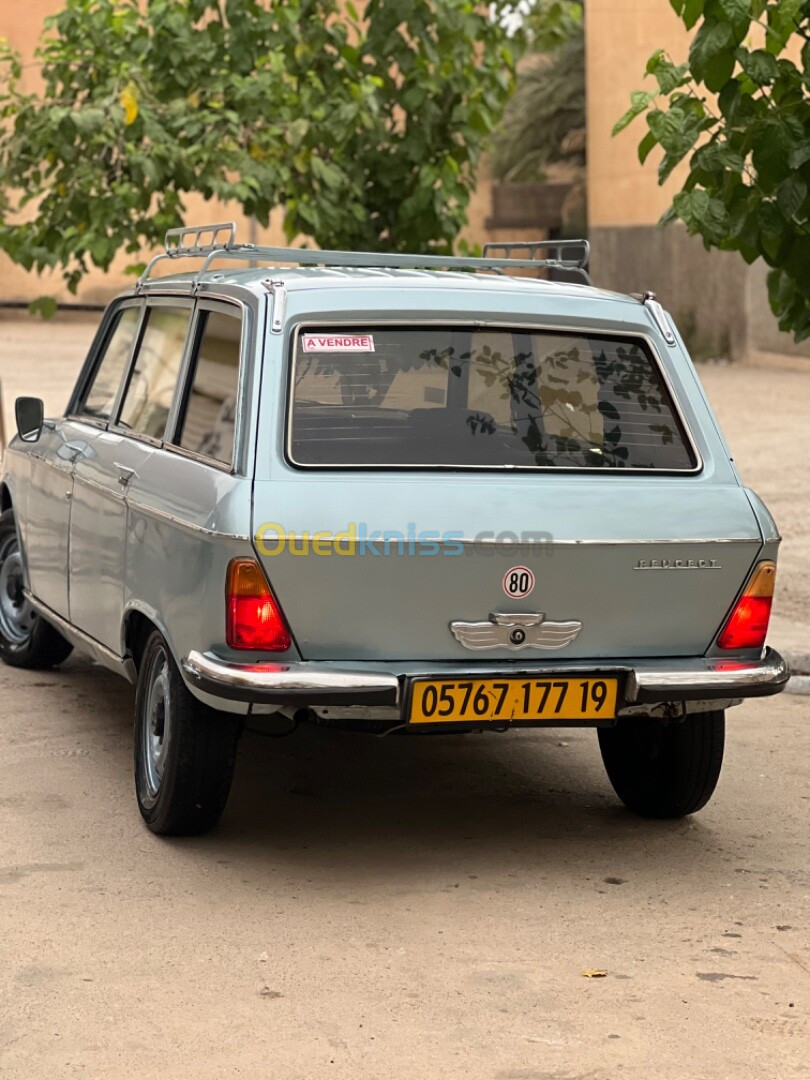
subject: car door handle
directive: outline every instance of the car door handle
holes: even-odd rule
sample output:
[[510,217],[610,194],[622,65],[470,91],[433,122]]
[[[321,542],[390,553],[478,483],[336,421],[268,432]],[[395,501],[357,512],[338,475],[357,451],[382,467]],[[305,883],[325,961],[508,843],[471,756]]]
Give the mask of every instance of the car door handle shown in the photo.
[[125,488],[133,478],[137,478],[137,473],[135,469],[116,462],[114,462],[114,466],[118,471],[118,482]]
[[86,446],[68,442],[62,445],[57,452],[57,456],[62,459],[70,462],[74,462],[85,453]]

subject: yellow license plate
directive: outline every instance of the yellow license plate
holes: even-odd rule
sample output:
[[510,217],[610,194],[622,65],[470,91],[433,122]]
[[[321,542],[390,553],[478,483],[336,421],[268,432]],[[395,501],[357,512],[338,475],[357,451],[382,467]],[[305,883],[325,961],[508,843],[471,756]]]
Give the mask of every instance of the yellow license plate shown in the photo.
[[611,720],[615,719],[618,684],[616,678],[556,678],[551,676],[546,679],[524,677],[446,680],[415,680],[412,684],[409,723],[416,724],[512,722],[529,721],[537,722]]

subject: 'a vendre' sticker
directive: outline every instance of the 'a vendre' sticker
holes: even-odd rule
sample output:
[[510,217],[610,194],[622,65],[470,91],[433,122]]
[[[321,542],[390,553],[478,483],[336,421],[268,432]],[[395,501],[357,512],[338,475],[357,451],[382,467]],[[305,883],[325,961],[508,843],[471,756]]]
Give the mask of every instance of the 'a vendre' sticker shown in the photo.
[[302,349],[304,353],[375,352],[373,336],[369,334],[333,335],[304,334],[302,338]]

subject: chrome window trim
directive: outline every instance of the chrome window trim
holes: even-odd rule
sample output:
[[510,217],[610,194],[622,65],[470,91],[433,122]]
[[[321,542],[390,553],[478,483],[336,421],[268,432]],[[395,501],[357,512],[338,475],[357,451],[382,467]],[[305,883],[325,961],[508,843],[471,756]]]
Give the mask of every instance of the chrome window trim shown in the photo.
[[[557,539],[523,540],[503,540],[491,537],[477,538],[458,538],[454,536],[448,543],[470,547],[487,546],[502,547],[505,553],[507,549],[535,546],[542,548],[596,546],[676,545],[680,547],[692,545],[719,544],[744,544],[762,546],[762,540],[756,537],[661,539],[656,538],[564,540]],[[302,543],[313,538],[313,534],[286,532],[285,543]],[[437,543],[441,545],[443,541],[439,538],[421,542],[415,539],[414,544],[417,549],[424,544],[432,547]],[[330,538],[324,538],[323,542],[328,543]],[[392,539],[391,544],[400,542]]]
[[175,515],[152,506],[128,499],[127,506],[131,510],[185,529],[199,535],[203,535],[220,539],[246,542],[250,542],[250,537],[242,534],[229,533],[193,523]]
[[65,422],[80,423],[92,427],[97,430],[107,431],[108,422],[92,416],[69,412],[62,418]]
[[143,309],[136,339],[136,345],[130,356],[125,377],[121,385],[116,403],[107,428],[110,432],[158,446],[163,446],[163,439],[157,439],[121,425],[120,420],[123,407],[129,388],[135,365],[148,324],[148,313],[151,309],[164,307],[188,310],[189,318],[185,341],[178,371],[178,376],[166,422],[166,431],[173,418],[178,387],[189,347],[189,338],[195,312],[194,298],[165,296],[147,297],[143,302]]
[[163,443],[160,448],[168,453],[214,468],[226,475],[235,475],[234,469],[230,466],[211,457],[180,447],[173,443]]
[[[249,329],[252,310],[244,301],[231,297],[207,294],[196,301],[182,306],[192,308],[188,334],[176,390],[167,422],[167,431],[171,423],[174,437],[179,416],[179,403],[177,391],[181,384],[185,386],[186,368],[190,363],[193,338],[192,331],[196,331],[196,324],[198,307],[204,310],[216,310],[224,305],[239,307],[242,330],[240,349],[240,361],[237,392],[239,400],[234,431],[234,462],[230,466],[211,457],[187,450],[166,439],[162,440],[131,430],[118,424],[85,415],[69,413],[63,418],[73,422],[86,424],[100,431],[105,431],[188,459],[213,468],[228,475],[240,475],[244,473],[244,464],[239,460],[242,431],[246,425],[245,416],[245,386],[249,368],[248,357],[250,338]],[[135,302],[142,307],[141,319],[136,336],[136,343],[140,345],[140,339],[144,324],[146,305],[138,297]],[[175,306],[175,297],[164,297],[165,304],[152,306]],[[115,409],[116,416],[121,410],[121,387]],[[131,353],[126,369],[128,383],[133,357]],[[249,539],[237,535],[235,539]],[[108,491],[99,485],[95,485],[101,490]]]
[[[244,472],[243,453],[243,431],[245,427],[245,409],[248,356],[252,327],[250,320],[252,313],[250,306],[240,299],[207,293],[197,298],[189,330],[186,350],[178,379],[177,391],[166,429],[167,435],[162,444],[164,449],[212,466],[231,475],[236,475]],[[193,375],[192,364],[200,312],[205,311],[221,311],[223,307],[236,307],[241,325],[239,365],[237,380],[237,397],[234,430],[232,461],[230,465],[209,456],[185,449],[176,443],[183,400],[191,389],[187,382]]]
[[[68,404],[69,412],[65,415],[93,422],[103,430],[107,428],[120,407],[122,387],[128,383],[130,370],[139,344],[144,325],[145,305],[139,297],[128,297],[118,302],[114,301],[107,310],[110,314],[103,320],[100,328],[103,332],[98,342],[93,342],[85,368],[82,372]],[[119,385],[109,417],[100,417],[85,413],[74,411],[82,407],[97,375],[100,363],[106,353],[111,338],[110,325],[117,317],[119,311],[135,308],[139,313],[132,344],[129,354],[125,360]],[[75,400],[75,408],[71,407]]]
[[109,426],[108,432],[128,439],[134,442],[142,443],[154,449],[162,448],[162,441],[146,434],[129,430],[125,428],[117,427],[113,428]]
[[[626,330],[579,328],[543,323],[502,322],[498,320],[476,320],[418,319],[410,321],[401,319],[339,319],[333,320],[295,320],[290,329],[292,352],[288,381],[283,444],[285,460],[295,469],[313,471],[355,470],[383,472],[424,471],[436,472],[521,473],[544,473],[577,475],[646,476],[683,476],[700,474],[704,467],[704,461],[653,338],[643,330]],[[492,465],[412,464],[383,465],[355,464],[303,464],[295,460],[292,451],[293,398],[298,357],[298,343],[302,332],[310,328],[351,326],[368,328],[400,326],[410,328],[429,326],[447,326],[451,323],[460,328],[512,331],[521,330],[573,335],[598,335],[642,340],[648,348],[654,367],[669,396],[673,412],[681,427],[688,448],[695,460],[694,467],[687,469],[657,469],[601,467]]]

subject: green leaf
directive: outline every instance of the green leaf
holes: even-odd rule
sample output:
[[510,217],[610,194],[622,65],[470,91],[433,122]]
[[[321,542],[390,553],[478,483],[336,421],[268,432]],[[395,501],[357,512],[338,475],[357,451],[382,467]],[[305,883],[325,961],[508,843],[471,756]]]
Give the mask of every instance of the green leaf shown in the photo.
[[795,144],[790,151],[788,160],[789,164],[792,169],[799,169],[808,161],[810,161],[810,138]]
[[768,84],[778,77],[778,67],[776,59],[768,52],[763,49],[758,49],[752,52],[740,47],[736,54],[744,71],[754,83],[760,86]]
[[767,9],[767,15],[768,27],[766,35],[766,50],[776,56],[783,50],[789,39],[796,31],[803,21],[807,21],[807,13],[803,11],[803,0],[778,0],[778,2],[770,4]]
[[793,146],[788,127],[777,118],[764,124],[759,125],[753,145],[752,154],[752,161],[757,174],[757,181],[766,193],[772,191],[779,182],[787,177],[790,171],[789,159]]
[[691,29],[696,23],[703,13],[705,6],[705,0],[683,0],[680,4],[680,9],[673,3],[677,13],[681,16],[687,29]]
[[684,222],[689,232],[700,234],[708,244],[715,244],[728,234],[729,216],[724,204],[718,199],[712,197],[704,190],[696,189],[692,191],[678,193],[673,200],[673,207],[678,215]]
[[732,22],[740,22],[751,19],[751,4],[750,0],[718,0],[719,6],[725,16]]
[[52,297],[48,296],[44,296],[34,300],[29,304],[28,309],[31,314],[38,314],[45,320],[49,320],[54,317],[58,309],[58,302]]
[[86,106],[71,113],[70,118],[76,130],[84,135],[90,135],[102,128],[107,118],[105,110],[96,107]]
[[736,62],[734,50],[729,48],[714,55],[707,60],[704,73],[704,83],[711,92],[719,92],[730,79],[735,67]]
[[729,46],[734,45],[732,29],[729,23],[714,19],[706,18],[694,38],[690,48],[689,59],[690,69],[696,80],[700,82],[704,81],[707,67],[710,61],[720,53],[727,51]]
[[639,115],[646,110],[649,105],[655,98],[655,94],[651,92],[641,91],[635,91],[631,93],[631,105],[627,112],[617,121],[612,130],[612,135],[615,136],[628,127],[631,122]]
[[666,57],[664,50],[659,50],[649,58],[646,67],[646,73],[654,76],[658,83],[659,89],[663,94],[668,94],[685,83],[688,77],[688,64],[676,65]]
[[727,144],[716,141],[712,141],[698,148],[692,159],[692,168],[712,173],[722,173],[725,169],[737,173],[742,173],[744,166],[744,160],[741,153]]
[[793,175],[786,180],[777,188],[777,203],[784,216],[789,220],[794,218],[798,213],[808,194],[808,185],[799,175]]
[[738,80],[731,80],[723,87],[718,96],[718,106],[722,115],[727,121],[732,122],[735,109],[737,108],[740,96],[741,89]]
[[638,149],[638,155],[640,163],[644,164],[649,154],[656,145],[658,145],[658,140],[655,136],[652,131],[648,131],[639,144]]

